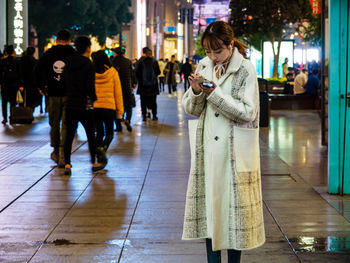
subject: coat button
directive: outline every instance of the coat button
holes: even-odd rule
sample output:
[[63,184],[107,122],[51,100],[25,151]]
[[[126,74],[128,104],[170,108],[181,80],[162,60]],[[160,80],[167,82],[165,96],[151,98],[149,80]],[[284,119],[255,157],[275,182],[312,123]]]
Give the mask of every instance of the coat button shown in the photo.
[[217,141],[219,139],[218,135],[217,137],[216,135],[214,139]]
[[217,112],[215,112],[215,117],[218,117],[219,115],[219,113]]

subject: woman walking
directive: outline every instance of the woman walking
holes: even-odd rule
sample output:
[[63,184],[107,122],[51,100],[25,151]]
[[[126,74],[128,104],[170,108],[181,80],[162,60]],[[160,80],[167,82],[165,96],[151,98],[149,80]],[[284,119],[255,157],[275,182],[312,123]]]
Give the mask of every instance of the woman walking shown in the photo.
[[191,88],[185,93],[182,101],[186,112],[199,118],[195,133],[195,153],[192,157],[192,162],[187,193],[184,223],[183,239],[188,240],[206,238],[207,258],[209,263],[221,263],[221,250],[228,250],[228,263],[240,262],[241,251],[255,248],[262,245],[265,241],[262,204],[259,147],[259,90],[254,67],[246,58],[245,52],[246,46],[234,38],[233,30],[226,22],[217,21],[212,23],[206,28],[201,41],[207,55],[198,65],[196,72],[189,77]]
[[118,72],[112,66],[112,64],[108,57],[103,50],[92,53],[92,57],[96,72],[95,77],[95,88],[97,99],[93,105],[95,114],[96,136],[96,142],[99,152],[102,152],[100,163],[106,163],[107,161],[105,154],[113,138],[113,124],[117,113],[120,117],[124,114],[123,99],[121,84]]
[[172,94],[173,91],[175,96],[176,95],[177,85],[176,79],[176,75],[179,71],[179,67],[177,63],[175,61],[175,55],[173,55],[172,54],[171,59],[167,64],[165,68],[165,73],[166,71],[165,78],[165,82],[168,86],[168,90],[169,94]]

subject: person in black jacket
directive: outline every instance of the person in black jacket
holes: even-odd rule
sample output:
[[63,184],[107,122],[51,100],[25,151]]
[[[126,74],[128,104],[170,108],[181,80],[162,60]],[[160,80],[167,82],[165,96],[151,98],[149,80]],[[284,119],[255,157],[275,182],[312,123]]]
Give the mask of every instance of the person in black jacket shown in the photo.
[[180,74],[184,74],[184,91],[186,92],[189,86],[189,83],[188,78],[192,73],[193,71],[192,64],[191,64],[189,59],[187,57],[186,59],[186,63],[181,67],[181,71]]
[[97,99],[95,91],[95,70],[93,65],[89,58],[91,53],[91,42],[89,38],[85,36],[79,36],[75,41],[76,53],[66,59],[66,66],[64,74],[64,79],[66,83],[66,93],[67,97],[66,102],[65,122],[66,126],[66,138],[64,146],[65,168],[64,175],[71,175],[71,154],[72,144],[79,121],[83,126],[87,136],[93,172],[103,169],[107,163],[105,156],[101,157],[102,162],[100,163],[96,162],[96,149],[94,120],[93,107],[93,102]]
[[158,85],[157,81],[157,77],[160,73],[158,62],[152,57],[152,50],[148,49],[145,57],[141,57],[137,66],[136,73],[138,84],[137,94],[140,95],[142,115],[143,117],[143,121],[147,121],[147,108],[152,109],[153,120],[158,120],[157,113],[157,105],[156,98],[159,93]]
[[[132,128],[130,124],[132,115],[132,108],[133,74],[132,65],[131,61],[124,56],[125,52],[121,47],[119,47],[113,50],[116,56],[112,59],[112,64],[116,69],[118,71],[121,83],[123,98],[124,111],[126,115],[125,118],[125,123],[127,130],[131,132]],[[122,131],[122,127],[120,122],[121,120],[117,118],[117,131]]]
[[56,42],[57,44],[45,52],[39,60],[36,71],[37,82],[41,91],[42,95],[48,95],[48,105],[49,123],[51,128],[50,133],[51,145],[54,149],[51,155],[51,159],[57,163],[60,168],[64,168],[64,158],[63,149],[65,138],[65,123],[64,119],[65,115],[66,87],[62,77],[63,72],[66,65],[66,58],[76,52],[70,44],[70,33],[66,30],[60,30],[57,34],[57,38]]
[[35,49],[34,47],[28,47],[25,52],[24,56],[21,59],[21,70],[23,78],[23,85],[25,93],[25,94],[24,98],[26,102],[26,106],[31,107],[34,112],[35,107],[39,105],[40,105],[42,99],[42,95],[40,94],[37,86],[35,82],[35,78],[34,71],[37,61],[34,57]]
[[7,108],[9,102],[11,108],[16,106],[16,96],[18,89],[23,90],[22,83],[22,78],[19,61],[16,58],[16,54],[12,45],[6,45],[4,52],[4,58],[0,62],[0,79],[2,102],[2,107],[3,119],[2,123],[5,125],[7,122],[8,112]]

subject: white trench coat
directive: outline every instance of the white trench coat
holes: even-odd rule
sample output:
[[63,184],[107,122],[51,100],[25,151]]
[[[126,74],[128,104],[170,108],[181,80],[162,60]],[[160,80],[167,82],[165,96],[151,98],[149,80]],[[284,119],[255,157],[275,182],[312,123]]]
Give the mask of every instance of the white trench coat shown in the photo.
[[217,86],[208,97],[204,92],[196,96],[190,88],[184,95],[182,102],[187,113],[200,118],[195,132],[195,150],[192,151],[191,168],[188,184],[183,233],[183,240],[211,238],[213,250],[233,249],[242,250],[252,249],[262,245],[265,241],[262,204],[259,144],[259,92],[255,70],[252,64],[241,55],[235,47],[231,61],[225,74],[218,81],[215,74],[212,61],[207,57],[201,60],[195,71],[207,79],[215,82]]

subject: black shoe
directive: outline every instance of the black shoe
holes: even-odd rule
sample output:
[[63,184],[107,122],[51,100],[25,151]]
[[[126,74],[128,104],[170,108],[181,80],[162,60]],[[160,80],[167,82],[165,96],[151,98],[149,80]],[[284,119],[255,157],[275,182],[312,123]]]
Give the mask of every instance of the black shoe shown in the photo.
[[125,124],[127,128],[127,129],[130,133],[132,130],[132,128],[129,121],[127,120],[125,120]]
[[145,116],[143,116],[142,120],[145,121],[147,121],[147,117]]
[[50,155],[50,157],[54,162],[58,164],[59,160],[59,151],[58,150],[54,150]]
[[95,172],[96,172],[103,169],[106,165],[107,164],[99,163],[95,163],[93,164],[92,165],[92,171]]
[[2,122],[2,124],[6,125],[7,121],[7,120],[4,119]]
[[71,175],[71,167],[73,167],[69,164],[68,164],[64,166],[64,175]]
[[106,152],[103,147],[98,147],[96,150],[98,163],[105,164],[106,166],[107,162]]

